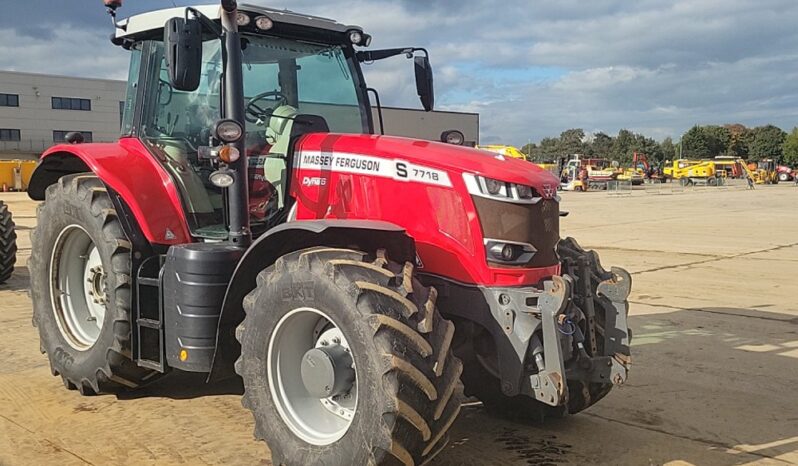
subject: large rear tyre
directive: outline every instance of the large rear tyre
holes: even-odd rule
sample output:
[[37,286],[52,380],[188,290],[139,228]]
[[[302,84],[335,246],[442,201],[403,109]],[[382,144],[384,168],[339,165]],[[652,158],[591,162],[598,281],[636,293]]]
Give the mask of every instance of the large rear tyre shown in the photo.
[[123,231],[106,188],[100,180],[90,173],[65,176],[46,190],[46,202],[39,206],[37,226],[32,233],[32,252],[30,262],[33,323],[39,330],[41,351],[48,355],[53,376],[60,375],[66,388],[79,390],[81,394],[113,393],[134,388],[153,379],[159,373],[139,367],[131,360],[131,334],[130,245]]
[[5,283],[10,277],[13,272],[16,261],[16,253],[17,251],[15,225],[13,221],[11,213],[6,204],[0,200],[0,284]]
[[413,276],[413,264],[402,265],[387,261],[382,253],[373,258],[364,253],[346,249],[314,248],[283,255],[276,263],[259,274],[257,288],[244,299],[245,319],[235,332],[243,348],[235,369],[244,380],[245,392],[242,404],[254,413],[256,438],[267,441],[275,465],[419,464],[434,457],[447,443],[447,433],[461,409],[453,393],[463,366],[450,350],[455,325],[441,317],[435,305],[436,291],[422,286]]

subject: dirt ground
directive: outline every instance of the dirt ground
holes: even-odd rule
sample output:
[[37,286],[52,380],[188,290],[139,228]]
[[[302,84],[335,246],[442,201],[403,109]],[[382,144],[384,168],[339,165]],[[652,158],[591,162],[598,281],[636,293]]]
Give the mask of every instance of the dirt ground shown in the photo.
[[[633,273],[632,316],[634,366],[629,381],[587,412],[542,426],[503,421],[488,416],[479,404],[468,404],[454,426],[450,445],[432,464],[437,465],[579,464],[690,465],[798,464],[798,192],[798,187],[783,185],[748,191],[737,188],[698,188],[677,193],[667,187],[615,197],[602,192],[563,193],[562,207],[571,214],[562,221],[563,234],[578,238],[581,244],[598,250],[605,265],[621,265]],[[51,376],[46,358],[39,353],[38,336],[32,327],[26,261],[30,253],[29,230],[35,223],[35,205],[20,194],[0,193],[15,214],[20,234],[21,262],[13,281],[0,287],[0,465],[270,464],[267,446],[252,439],[253,419],[240,404],[241,387],[234,383],[205,387],[196,376],[168,380],[134,395],[85,397],[63,388],[59,379]]]

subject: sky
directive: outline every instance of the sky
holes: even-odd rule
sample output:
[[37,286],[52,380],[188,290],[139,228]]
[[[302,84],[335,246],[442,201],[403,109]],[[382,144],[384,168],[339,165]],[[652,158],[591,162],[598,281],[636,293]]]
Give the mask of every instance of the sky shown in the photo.
[[[669,135],[675,139],[695,124],[741,123],[751,126],[773,123],[787,131],[798,124],[798,4],[793,0],[559,0],[555,1],[423,0],[247,0],[251,3],[333,18],[342,23],[360,25],[373,36],[372,49],[420,45],[428,49],[435,72],[436,109],[480,113],[481,142],[521,145],[579,126],[589,133],[601,131],[612,135],[624,127],[660,140]],[[99,0],[0,0],[0,69],[76,76],[126,79],[127,52],[110,44],[111,23]],[[413,78],[411,62],[399,57],[365,67],[367,83],[379,90],[384,105],[420,108]],[[213,2],[202,0],[125,0],[120,17],[160,8]]]

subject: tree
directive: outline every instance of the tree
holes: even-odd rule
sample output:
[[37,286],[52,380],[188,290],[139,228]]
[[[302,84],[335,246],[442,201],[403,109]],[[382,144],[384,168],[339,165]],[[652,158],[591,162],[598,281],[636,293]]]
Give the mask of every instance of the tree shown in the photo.
[[721,126],[713,125],[709,125],[702,128],[707,142],[707,156],[713,158],[726,153],[731,140],[731,134],[728,128]]
[[783,158],[782,160],[784,164],[792,166],[798,166],[798,127],[794,127],[792,131],[787,135],[782,146],[783,154]]
[[585,144],[583,141],[585,138],[585,133],[583,129],[579,128],[569,129],[561,133],[560,138],[560,152],[565,155],[576,154],[585,154]]
[[533,143],[528,143],[521,147],[521,152],[527,156],[532,160],[537,161],[541,161],[543,160],[541,148],[537,144]]
[[682,136],[681,145],[682,143],[682,157],[687,158],[699,158],[706,157],[709,152],[709,144],[707,136],[702,127],[695,125]]
[[749,151],[748,145],[749,139],[749,134],[750,130],[743,125],[738,123],[734,124],[728,124],[724,126],[729,132],[730,138],[727,146],[726,155],[743,158],[747,158]]
[[548,137],[544,137],[540,142],[540,153],[542,158],[546,160],[555,160],[559,159],[560,155],[559,148],[559,139]]
[[611,159],[621,161],[630,160],[635,147],[635,134],[626,129],[620,129],[613,143],[611,154]]
[[598,157],[608,157],[611,153],[613,145],[613,138],[610,136],[602,132],[598,132],[594,134],[593,141],[588,150],[588,154],[594,155]]
[[784,131],[777,127],[772,125],[757,127],[751,131],[752,135],[751,141],[749,147],[749,160],[756,161],[769,158],[780,161],[783,155],[782,148],[784,142],[787,135]]
[[[671,137],[666,137],[660,144],[660,153],[662,157],[661,159],[657,160],[657,162],[661,162],[667,160],[674,161],[677,157],[677,152],[676,147],[673,143]],[[655,161],[650,159],[652,163]]]

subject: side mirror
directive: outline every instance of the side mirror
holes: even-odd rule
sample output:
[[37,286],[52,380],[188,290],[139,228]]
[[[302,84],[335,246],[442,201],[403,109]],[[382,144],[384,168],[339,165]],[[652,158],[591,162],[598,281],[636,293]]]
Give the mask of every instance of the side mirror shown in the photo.
[[202,29],[200,19],[172,18],[167,21],[164,31],[165,57],[168,68],[169,81],[173,88],[182,91],[191,92],[196,90],[199,86],[201,76],[202,54]]
[[423,107],[427,111],[432,111],[434,107],[434,96],[433,73],[428,56],[424,55],[414,57],[415,76],[417,91]]

